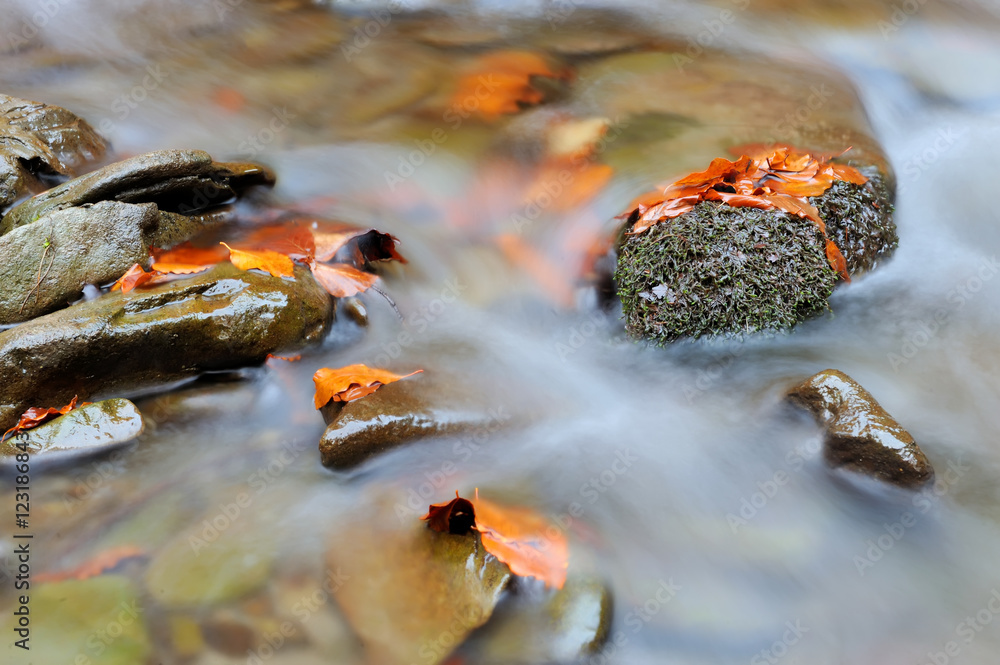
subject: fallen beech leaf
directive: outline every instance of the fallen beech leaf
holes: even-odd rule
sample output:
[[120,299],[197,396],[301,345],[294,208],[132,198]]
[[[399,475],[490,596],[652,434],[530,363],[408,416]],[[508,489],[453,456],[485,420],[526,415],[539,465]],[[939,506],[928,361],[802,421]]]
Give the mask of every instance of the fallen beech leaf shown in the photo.
[[[517,113],[523,106],[542,102],[543,94],[532,86],[531,77],[536,76],[565,79],[569,77],[569,70],[554,70],[543,56],[532,52],[506,50],[491,52],[477,58],[465,74],[460,77],[451,101],[451,107],[465,118],[472,109],[485,120],[491,121],[505,114]],[[469,107],[471,101],[476,101],[475,107]]]
[[161,273],[155,270],[146,272],[139,263],[136,263],[110,287],[110,291],[120,290],[124,293],[128,293],[136,287],[149,282]]
[[95,556],[79,565],[69,570],[52,573],[43,573],[36,575],[33,579],[40,583],[56,582],[67,580],[84,580],[114,568],[127,559],[146,556],[146,552],[139,548],[131,545],[124,545],[111,548]]
[[822,233],[826,235],[825,224],[820,217],[817,209],[806,201],[802,199],[785,195],[777,194],[766,195],[766,199],[785,212],[809,219],[816,223]]
[[428,513],[419,518],[428,522],[428,526],[438,532],[446,532],[458,535],[465,535],[475,525],[475,513],[473,504],[469,500],[461,498],[456,489],[456,498],[443,503],[429,505]]
[[0,437],[0,442],[6,439],[7,435],[11,433],[31,429],[59,416],[68,413],[76,408],[89,404],[88,402],[77,404],[78,396],[74,396],[72,400],[65,406],[58,409],[54,408],[32,407],[23,412],[17,424],[6,431],[2,437]]
[[253,250],[268,250],[283,254],[295,260],[310,261],[314,258],[316,251],[316,243],[312,230],[302,223],[284,223],[265,226],[257,228],[240,243]]
[[234,266],[242,270],[259,269],[277,277],[292,277],[294,273],[292,260],[288,256],[269,250],[244,250],[232,248],[224,242],[220,242],[230,251],[230,260]]
[[545,585],[561,589],[565,582],[569,558],[568,545],[564,533],[543,516],[530,508],[501,506],[481,498],[477,489],[474,501],[462,499],[456,490],[456,498],[448,502],[430,505],[428,513],[420,518],[428,522],[428,526],[436,531],[460,534],[468,531],[470,520],[472,528],[479,532],[484,548],[509,567],[514,574],[542,579]]
[[831,163],[827,165],[830,175],[837,179],[846,181],[856,185],[862,185],[868,182],[868,178],[862,174],[856,169],[850,166],[836,163]]
[[377,275],[359,270],[347,264],[336,264],[330,265],[313,261],[310,265],[314,279],[332,295],[340,298],[349,297],[366,290],[375,284],[378,279]]
[[187,274],[200,272],[227,259],[225,250],[217,245],[206,248],[193,247],[188,241],[169,250],[153,249],[153,269],[163,273],[178,274]]
[[825,247],[825,252],[828,260],[831,266],[846,282],[850,283],[850,278],[847,269],[846,259],[845,258],[833,240],[827,239]]
[[386,370],[370,368],[362,364],[355,364],[339,368],[322,368],[316,371],[313,378],[316,388],[314,402],[316,409],[320,409],[332,400],[346,402],[355,400],[375,392],[381,386],[414,375],[424,370],[418,370],[405,375],[399,375]]

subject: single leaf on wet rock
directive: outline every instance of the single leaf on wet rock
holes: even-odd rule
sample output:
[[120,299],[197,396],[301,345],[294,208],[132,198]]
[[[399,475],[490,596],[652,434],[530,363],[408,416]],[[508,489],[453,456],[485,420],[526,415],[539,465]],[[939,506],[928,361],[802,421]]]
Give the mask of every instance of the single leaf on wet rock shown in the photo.
[[317,410],[332,400],[348,402],[371,394],[384,384],[391,383],[424,371],[420,369],[405,375],[400,375],[381,369],[370,368],[362,364],[356,364],[338,368],[321,368],[312,376],[316,387],[314,402]]
[[157,276],[163,274],[156,270],[146,272],[139,263],[136,263],[123,275],[114,283],[110,289],[112,291],[120,290],[124,293],[128,293],[137,287],[150,282]]
[[317,282],[332,295],[339,298],[349,297],[365,291],[370,288],[376,283],[378,276],[372,273],[365,272],[347,264],[336,264],[330,265],[313,261],[310,265],[313,275]]
[[276,277],[291,277],[295,274],[292,259],[283,254],[269,250],[244,250],[233,248],[224,242],[221,243],[230,251],[230,260],[234,266],[242,270],[260,269]]
[[74,396],[68,404],[60,408],[44,407],[32,407],[23,412],[17,424],[6,431],[0,441],[6,438],[9,434],[34,428],[52,419],[65,414],[80,406],[87,404],[87,402],[77,405],[78,397]]
[[145,425],[142,415],[133,403],[123,398],[112,398],[107,400],[83,403],[61,415],[54,417],[30,429],[22,439],[10,439],[0,444],[0,456],[17,454],[19,447],[33,455],[54,461],[60,459],[79,458],[106,453],[110,450],[133,441],[144,431]]
[[462,529],[471,518],[473,528],[478,531],[486,550],[508,565],[514,574],[541,579],[546,585],[560,589],[565,582],[569,556],[566,535],[545,517],[530,508],[502,506],[481,498],[477,488],[475,501],[461,498],[456,490],[456,498],[448,502],[431,505],[427,514],[422,517],[435,532],[462,533]]
[[214,265],[227,260],[227,252],[220,244],[204,248],[194,246],[188,241],[169,250],[153,249],[152,253],[153,259],[152,268],[163,273],[180,274],[190,274],[200,272]]

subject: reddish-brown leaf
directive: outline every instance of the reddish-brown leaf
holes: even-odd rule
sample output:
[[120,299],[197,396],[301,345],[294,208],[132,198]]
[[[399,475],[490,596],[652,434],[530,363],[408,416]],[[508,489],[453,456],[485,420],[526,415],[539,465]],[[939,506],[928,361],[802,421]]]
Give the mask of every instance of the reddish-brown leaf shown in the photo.
[[313,261],[310,265],[313,275],[319,284],[335,297],[349,297],[366,290],[375,284],[378,279],[377,275],[359,270],[349,264],[336,264],[330,265]]
[[193,247],[190,242],[186,242],[169,250],[153,249],[153,269],[163,273],[178,274],[188,274],[202,271],[211,266],[226,260],[226,250],[220,246],[216,245],[206,248]]
[[129,545],[124,545],[111,548],[98,554],[72,569],[51,573],[42,573],[32,578],[39,583],[55,582],[69,580],[82,580],[99,575],[104,572],[115,568],[124,561],[128,559],[146,556],[145,551],[135,546]]
[[31,429],[59,416],[68,413],[76,408],[90,403],[88,402],[77,404],[78,397],[74,396],[72,400],[65,406],[58,408],[32,407],[23,412],[17,424],[6,431],[2,437],[0,437],[0,442],[6,439],[7,435],[11,433]]
[[523,106],[540,102],[543,98],[542,93],[532,86],[531,78],[535,76],[557,78],[569,78],[569,70],[553,68],[544,56],[530,51],[501,50],[487,53],[477,58],[460,78],[451,101],[451,107],[460,111],[465,117],[471,109],[487,121],[491,121],[505,114],[517,113]]
[[313,231],[304,224],[298,223],[284,223],[258,227],[243,239],[240,244],[251,250],[268,250],[286,255],[290,258],[307,262],[314,258],[316,251],[316,244]]
[[433,504],[429,506],[428,513],[419,518],[428,522],[428,526],[436,531],[462,535],[466,534],[475,525],[475,510],[471,501],[461,498],[456,489],[456,498],[444,503]]
[[405,375],[400,375],[381,369],[370,368],[362,364],[355,364],[339,368],[322,368],[316,371],[313,378],[316,388],[314,402],[316,409],[320,409],[332,400],[346,402],[358,399],[374,392],[383,385],[414,375],[424,370],[418,370]]
[[120,290],[124,293],[128,293],[135,288],[151,281],[161,273],[155,270],[149,272],[145,271],[139,263],[135,263],[131,268],[111,286],[110,291]]
[[805,200],[800,198],[779,194],[770,194],[765,197],[778,208],[791,214],[810,219],[820,228],[821,232],[825,235],[825,225],[820,217],[817,209]]
[[270,250],[245,250],[233,248],[224,242],[220,243],[230,251],[230,261],[238,268],[242,270],[259,269],[277,277],[292,277],[294,273],[293,261],[287,256]]
[[850,166],[836,163],[829,163],[826,166],[830,175],[837,179],[849,182],[859,186],[867,183],[868,179],[856,169]]
[[839,273],[842,279],[849,283],[851,282],[847,269],[846,259],[845,258],[833,240],[827,239],[825,247],[826,256],[832,268]]

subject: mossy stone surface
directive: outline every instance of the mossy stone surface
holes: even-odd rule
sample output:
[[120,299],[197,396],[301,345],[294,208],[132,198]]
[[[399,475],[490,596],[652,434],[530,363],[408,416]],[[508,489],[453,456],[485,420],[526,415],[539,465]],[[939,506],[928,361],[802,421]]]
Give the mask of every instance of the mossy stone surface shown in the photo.
[[[627,329],[632,336],[664,343],[686,338],[786,330],[829,309],[829,299],[839,279],[827,260],[823,235],[812,221],[777,210],[762,210],[702,201],[692,211],[655,225],[643,234],[629,235],[627,223],[619,241],[615,278]],[[868,169],[869,182],[860,186],[838,180],[823,196],[810,199],[826,223],[828,233],[845,255],[850,275],[856,276],[873,268],[893,251],[898,243],[889,192],[877,170]]]

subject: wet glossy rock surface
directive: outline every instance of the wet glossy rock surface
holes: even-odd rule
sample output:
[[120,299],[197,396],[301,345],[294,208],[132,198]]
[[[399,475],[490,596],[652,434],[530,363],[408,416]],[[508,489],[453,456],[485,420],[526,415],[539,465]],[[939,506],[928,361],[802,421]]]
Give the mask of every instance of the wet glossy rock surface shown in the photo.
[[127,294],[115,292],[33,320],[0,333],[0,372],[6,379],[0,390],[0,428],[7,429],[27,407],[66,404],[75,394],[85,401],[103,394],[123,394],[194,376],[203,371],[229,369],[263,362],[268,354],[305,345],[320,340],[333,316],[333,301],[306,270],[297,269],[294,281],[252,271],[241,271],[229,264],[221,264],[204,273],[148,289],[137,289]]
[[[155,203],[159,210],[189,215],[228,203],[253,185],[272,185],[275,177],[266,169],[255,164],[214,162],[208,153],[198,150],[162,150],[141,155],[114,163],[53,188],[24,202],[7,213],[0,222],[0,235],[19,226],[32,223],[47,214],[59,209],[107,200],[129,203]],[[195,234],[171,229],[179,222],[175,219],[163,227],[164,238],[156,240],[157,246],[165,247]]]
[[[26,431],[15,443],[26,443],[30,454],[64,458],[85,455],[107,450],[134,440],[145,429],[142,416],[134,404],[126,399],[116,398],[84,405],[37,427]],[[12,455],[23,451],[14,447],[15,441],[11,436],[0,447],[0,455]]]
[[467,434],[481,429],[485,432],[494,432],[508,420],[504,412],[479,397],[456,377],[427,372],[384,386],[371,395],[345,404],[333,403],[324,408],[324,416],[330,423],[320,440],[319,447],[323,464],[336,469],[346,469],[359,465],[371,457],[413,441],[429,437]]
[[25,194],[44,189],[43,178],[77,175],[88,162],[100,158],[108,148],[104,140],[86,121],[63,108],[0,94],[0,212]]
[[849,376],[838,370],[828,369],[813,376],[789,391],[786,397],[792,402],[810,411],[826,432],[824,444],[824,456],[830,467],[854,472],[905,488],[918,488],[932,481],[935,475],[931,464],[910,434],[880,406],[871,394]]
[[118,280],[135,262],[149,268],[149,250],[157,231],[160,221],[156,206],[150,203],[137,205],[108,201],[54,211],[35,222],[18,228],[0,238],[0,324],[21,322],[63,307],[80,298],[86,284],[102,285]]

